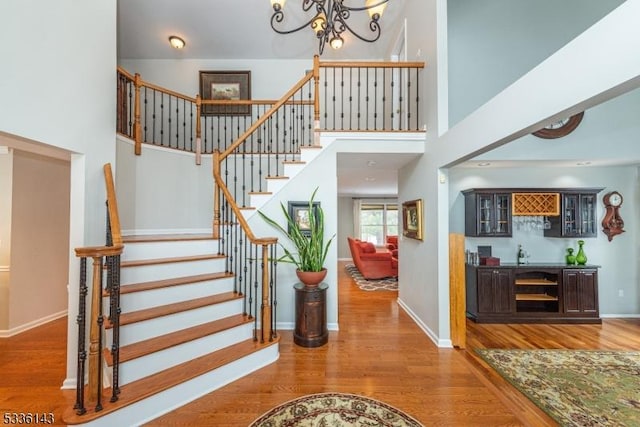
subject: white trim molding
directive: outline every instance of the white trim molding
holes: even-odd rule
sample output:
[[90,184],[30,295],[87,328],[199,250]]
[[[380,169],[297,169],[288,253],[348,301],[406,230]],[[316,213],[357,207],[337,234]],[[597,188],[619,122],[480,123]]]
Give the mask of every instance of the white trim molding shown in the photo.
[[8,265],[0,265],[0,273],[10,272],[10,266]]
[[398,304],[414,321],[436,345],[437,347],[442,348],[453,348],[453,345],[450,339],[439,339],[437,335],[425,324],[420,319],[399,297],[397,300]]
[[0,330],[0,338],[7,338],[45,324],[54,320],[67,316],[67,310],[64,310],[27,323],[11,329],[5,330]]

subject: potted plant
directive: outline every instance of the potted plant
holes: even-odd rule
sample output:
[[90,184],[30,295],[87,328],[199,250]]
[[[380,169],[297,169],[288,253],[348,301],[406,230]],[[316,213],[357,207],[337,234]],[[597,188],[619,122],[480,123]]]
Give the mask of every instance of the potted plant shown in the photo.
[[325,244],[324,239],[324,212],[320,206],[314,206],[314,199],[318,189],[317,187],[312,194],[308,204],[308,211],[307,227],[303,230],[299,221],[292,217],[281,201],[280,205],[288,225],[288,231],[278,223],[258,210],[259,215],[269,224],[277,229],[289,239],[297,249],[294,253],[281,244],[284,254],[277,260],[294,264],[297,266],[296,273],[301,282],[308,286],[316,286],[325,278],[327,271],[324,264],[330,246],[335,235],[330,238]]

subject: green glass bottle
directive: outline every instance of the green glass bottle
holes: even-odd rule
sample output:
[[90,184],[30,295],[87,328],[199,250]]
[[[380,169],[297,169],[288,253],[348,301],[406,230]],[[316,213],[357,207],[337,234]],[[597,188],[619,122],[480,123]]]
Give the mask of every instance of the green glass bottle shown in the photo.
[[567,248],[567,253],[565,258],[566,260],[566,264],[569,265],[575,265],[576,263],[576,255],[573,254],[574,249],[572,248]]
[[584,240],[578,240],[579,249],[577,254],[576,257],[576,263],[579,265],[585,265],[587,261],[587,257],[584,251],[583,245],[585,244]]

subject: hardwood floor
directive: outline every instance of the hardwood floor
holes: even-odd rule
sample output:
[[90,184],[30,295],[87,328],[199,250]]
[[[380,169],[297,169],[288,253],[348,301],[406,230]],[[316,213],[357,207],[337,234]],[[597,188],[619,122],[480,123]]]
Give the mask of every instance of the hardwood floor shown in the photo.
[[[556,425],[550,419],[475,356],[471,349],[481,347],[504,348],[535,348],[640,349],[640,320],[605,320],[602,325],[491,325],[468,322],[468,351],[437,348],[396,303],[397,292],[367,292],[359,290],[344,270],[344,263],[339,264],[339,332],[330,332],[329,344],[310,350],[293,344],[292,331],[281,331],[280,358],[277,362],[149,423],[150,426],[188,425],[193,426],[245,426],[272,407],[305,394],[332,391],[360,394],[380,400],[406,411],[426,425],[476,426]],[[53,412],[57,421],[61,418],[64,402],[60,388],[65,375],[66,319],[61,319],[11,338],[0,339],[0,410],[3,416],[7,412]]]

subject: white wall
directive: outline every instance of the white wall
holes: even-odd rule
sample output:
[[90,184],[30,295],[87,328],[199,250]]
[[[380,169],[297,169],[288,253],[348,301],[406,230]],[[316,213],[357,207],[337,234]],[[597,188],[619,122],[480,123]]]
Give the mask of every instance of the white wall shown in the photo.
[[350,259],[352,258],[346,237],[354,237],[354,223],[353,198],[349,197],[338,197],[337,202],[337,206],[338,230],[336,239],[338,248],[338,259]]
[[[101,165],[115,160],[116,32],[116,0],[100,0],[91,2],[30,0],[16,2],[0,2],[0,37],[13,42],[0,44],[0,55],[3,59],[3,65],[0,69],[0,91],[2,98],[0,105],[0,132],[72,152],[71,179],[71,211],[70,248],[104,243],[105,194]],[[75,318],[77,302],[78,264],[70,250],[69,341],[67,377],[72,380],[75,369]]]
[[[639,274],[638,265],[630,260],[638,259],[637,234],[640,226],[638,204],[640,197],[637,166],[628,167],[518,168],[473,169],[454,168],[449,171],[449,182],[450,228],[451,232],[464,234],[464,198],[460,191],[470,188],[516,188],[520,187],[563,188],[604,188],[598,195],[597,213],[598,235],[594,238],[585,238],[585,249],[589,264],[599,265],[599,288],[600,312],[604,315],[619,315],[640,314]],[[514,222],[512,238],[483,238],[469,237],[465,239],[466,248],[475,252],[478,245],[492,245],[492,255],[499,257],[502,262],[515,262],[518,244],[522,244],[523,248],[531,254],[530,262],[541,262],[564,263],[566,248],[571,247],[578,251],[577,238],[556,238],[544,237],[542,229],[531,231],[517,227]],[[616,189],[623,194],[624,202],[620,212],[625,222],[626,233],[616,236],[610,243],[599,225],[605,213],[602,198],[605,194]],[[624,296],[618,296],[621,289]]]
[[153,234],[159,231],[165,233],[171,230],[175,233],[194,232],[204,232],[212,229],[213,211],[213,186],[211,156],[203,156],[201,165],[196,167],[194,154],[163,148],[144,145],[142,156],[134,156],[132,143],[119,138],[117,144],[117,161],[116,190],[123,234]]
[[9,328],[9,289],[10,267],[10,259],[11,217],[13,186],[13,150],[6,149],[0,153],[0,330],[5,330]]
[[69,197],[70,165],[68,161],[59,160],[15,150],[13,170],[13,192],[11,230],[11,260],[9,324],[7,329],[13,329],[49,318],[54,318],[65,314],[67,307],[67,288],[69,273],[68,255],[69,251]]
[[449,116],[451,125],[455,124],[494,96],[623,2],[625,0],[562,0],[539,0],[535,1],[521,0],[448,0],[449,27],[448,32],[449,72]]
[[199,91],[199,71],[251,70],[251,98],[258,100],[270,99],[274,100],[279,98],[305,75],[305,71],[313,68],[312,60],[196,60],[192,59],[178,60],[138,60],[122,59],[119,65],[132,74],[139,73],[144,81],[164,87],[185,95],[194,97]]
[[[406,12],[408,19],[408,53],[414,52],[419,47],[428,64],[423,99],[428,99],[427,120],[427,143],[425,156],[399,171],[399,201],[421,198],[425,201],[425,239],[423,243],[408,239],[401,239],[400,249],[404,255],[400,268],[400,301],[424,329],[441,345],[449,344],[448,244],[449,222],[449,183],[447,167],[519,138],[539,128],[553,118],[561,118],[593,106],[637,87],[640,83],[640,58],[627,53],[639,49],[640,37],[633,17],[640,15],[640,1],[628,0],[606,17],[521,78],[448,131],[445,118],[448,108],[445,100],[447,83],[446,72],[446,3],[436,1],[407,3]],[[439,15],[438,24],[429,22],[426,17]],[[403,287],[404,277],[413,285],[409,288]],[[430,77],[437,73],[437,82]],[[473,64],[468,64],[469,69],[473,72]]]

